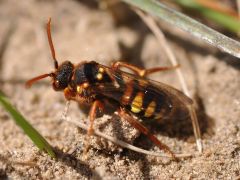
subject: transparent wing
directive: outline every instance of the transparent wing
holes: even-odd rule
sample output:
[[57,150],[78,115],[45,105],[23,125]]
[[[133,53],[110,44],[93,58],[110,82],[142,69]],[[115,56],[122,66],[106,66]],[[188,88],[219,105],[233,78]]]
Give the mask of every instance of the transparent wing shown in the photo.
[[[119,70],[112,70],[111,68],[101,65],[105,69],[107,74],[110,76],[114,83],[107,83],[95,85],[97,89],[99,94],[100,93],[119,102],[121,104],[123,104],[123,99],[129,97],[124,97],[130,94],[125,92],[129,90],[132,96],[136,96],[140,92],[144,94],[144,98],[138,98],[134,99],[134,103],[130,104],[132,108],[140,108],[139,106],[141,105],[141,110],[144,111],[148,108],[152,109],[156,107],[156,104],[150,102],[151,100],[155,100],[157,104],[162,107],[166,111],[163,118],[170,118],[173,116],[180,116],[178,117],[188,116],[188,112],[187,105],[192,104],[192,100],[185,95],[180,91],[166,84],[156,81],[145,78]],[[144,106],[144,104],[148,103],[148,106]]]

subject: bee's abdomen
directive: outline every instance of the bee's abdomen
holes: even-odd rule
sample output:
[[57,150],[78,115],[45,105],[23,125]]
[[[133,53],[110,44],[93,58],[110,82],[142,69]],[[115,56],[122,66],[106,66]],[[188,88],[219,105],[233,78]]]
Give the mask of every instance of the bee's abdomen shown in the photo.
[[[136,81],[132,83],[128,83],[121,101],[124,106],[130,111],[139,117],[143,119],[151,118],[152,119],[159,119],[165,116],[170,114],[172,109],[171,102],[167,102],[170,101],[161,93],[157,91],[154,87],[148,86],[147,86],[143,88],[137,88],[142,86],[140,85],[136,85]],[[134,86],[132,85],[135,84]]]

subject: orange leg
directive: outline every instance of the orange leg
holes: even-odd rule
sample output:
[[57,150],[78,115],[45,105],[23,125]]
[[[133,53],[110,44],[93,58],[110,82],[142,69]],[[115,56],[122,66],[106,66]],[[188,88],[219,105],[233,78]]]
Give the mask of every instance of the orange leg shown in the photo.
[[125,112],[123,108],[120,108],[118,111],[119,115],[125,120],[129,122],[131,125],[142,133],[146,135],[153,143],[159,147],[159,149],[163,150],[164,151],[172,156],[172,158],[176,160],[177,159],[173,152],[171,151],[169,147],[158,140],[157,137],[152,134],[151,133],[148,129],[132,117],[126,112]]
[[97,110],[100,109],[98,110],[103,111],[104,106],[103,105],[101,101],[97,100],[95,100],[92,105],[89,113],[90,123],[90,125],[88,131],[88,135],[90,136],[92,135],[94,131],[93,127],[94,121],[96,117]]
[[69,88],[65,88],[64,91],[64,95],[67,100],[67,101],[74,100],[75,100],[76,93]]
[[[95,100],[92,105],[89,113],[90,123],[90,125],[88,131],[88,135],[92,135],[93,133],[93,127],[94,119],[96,118],[96,114],[98,109],[102,112],[104,107],[101,101],[97,100]],[[81,103],[85,101],[80,101],[82,100],[76,97],[76,93],[73,91],[70,90],[72,89],[66,88],[64,91],[65,99],[66,97],[67,101],[74,100],[79,101],[77,102]]]
[[[93,124],[94,126],[94,121],[96,117],[97,110],[103,111],[103,105],[99,100],[95,100],[92,105],[89,113],[90,125],[87,132],[87,137],[86,135],[84,146],[85,144],[84,155],[86,155],[89,148],[89,139],[92,134],[93,136],[94,131]],[[86,157],[87,159],[87,156]]]
[[165,71],[175,69],[181,66],[179,65],[167,67],[159,67],[148,69],[143,69],[133,65],[126,63],[118,61],[112,64],[112,68],[116,70],[122,68],[120,67],[124,67],[132,71],[136,74],[140,76],[140,77],[144,77],[152,73],[158,72],[161,71]]

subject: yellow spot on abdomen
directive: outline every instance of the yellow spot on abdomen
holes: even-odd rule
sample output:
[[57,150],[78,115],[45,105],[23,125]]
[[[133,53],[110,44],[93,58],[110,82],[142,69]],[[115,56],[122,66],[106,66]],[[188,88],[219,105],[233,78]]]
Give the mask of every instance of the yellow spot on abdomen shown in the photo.
[[154,114],[156,106],[156,102],[154,101],[152,101],[148,106],[145,111],[144,117],[150,117]]
[[143,93],[141,92],[139,92],[135,97],[133,101],[132,102],[131,107],[131,111],[134,113],[139,113],[141,111],[143,102]]

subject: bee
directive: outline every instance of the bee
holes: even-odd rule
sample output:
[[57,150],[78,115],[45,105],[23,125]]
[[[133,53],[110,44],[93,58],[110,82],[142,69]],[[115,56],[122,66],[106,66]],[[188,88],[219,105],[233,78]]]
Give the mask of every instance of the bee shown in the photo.
[[[98,110],[104,111],[105,101],[114,102],[117,104],[119,116],[148,137],[153,143],[166,153],[170,154],[175,159],[175,154],[171,151],[169,147],[163,143],[155,136],[141,123],[135,117],[142,119],[143,121],[169,119],[178,116],[185,116],[187,115],[191,117],[196,140],[198,149],[202,151],[201,136],[197,119],[192,100],[180,91],[168,85],[150,80],[145,77],[150,74],[161,71],[177,68],[179,66],[167,67],[160,67],[149,69],[142,69],[133,65],[118,61],[114,63],[109,67],[105,66],[94,61],[82,62],[78,64],[74,64],[69,61],[65,61],[59,65],[55,55],[55,51],[51,35],[51,19],[49,19],[46,27],[49,45],[54,63],[55,69],[53,72],[41,75],[33,78],[26,82],[26,86],[29,87],[36,82],[47,77],[50,77],[52,81],[52,86],[55,91],[63,91],[67,101],[75,101],[81,104],[90,104],[91,106],[89,114],[90,125],[88,129],[88,136],[92,135],[94,131],[93,127],[96,116]],[[122,68],[126,68],[132,72],[131,74],[120,69]]]

